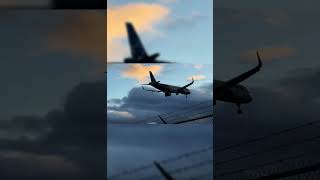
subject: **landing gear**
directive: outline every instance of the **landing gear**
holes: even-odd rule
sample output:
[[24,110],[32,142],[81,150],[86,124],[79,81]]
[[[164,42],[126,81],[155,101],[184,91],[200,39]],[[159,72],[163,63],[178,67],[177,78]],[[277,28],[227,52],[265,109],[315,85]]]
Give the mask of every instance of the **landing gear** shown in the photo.
[[238,109],[237,112],[238,114],[242,114],[241,105],[242,104],[236,104]]

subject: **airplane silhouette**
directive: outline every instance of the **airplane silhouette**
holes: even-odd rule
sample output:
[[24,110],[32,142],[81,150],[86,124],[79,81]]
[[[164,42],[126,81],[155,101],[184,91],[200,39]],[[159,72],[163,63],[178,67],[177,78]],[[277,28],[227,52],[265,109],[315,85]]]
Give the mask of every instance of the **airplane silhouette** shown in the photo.
[[259,71],[262,66],[261,58],[260,57],[258,52],[256,52],[256,53],[258,60],[258,65],[252,69],[234,78],[227,81],[214,80],[214,94],[215,100],[220,101],[228,102],[236,104],[238,108],[238,113],[241,114],[242,112],[241,108],[241,104],[246,104],[251,102],[252,100],[252,96],[251,98],[250,93],[248,90],[245,86],[238,84],[240,83]]
[[174,93],[177,95],[182,94],[186,95],[186,99],[187,97],[187,95],[191,94],[190,90],[186,87],[188,87],[194,83],[194,81],[192,77],[192,82],[182,87],[175,86],[171,85],[165,84],[160,83],[160,81],[156,81],[156,80],[153,75],[151,71],[149,71],[151,82],[150,82],[147,84],[141,84],[144,85],[149,85],[159,90],[149,90],[145,89],[142,85],[142,89],[146,91],[157,92],[161,92],[165,93],[165,96],[171,96],[172,93]]
[[131,53],[131,57],[129,57],[124,59],[124,63],[169,63],[168,61],[164,61],[158,60],[157,59],[160,55],[159,53],[155,53],[151,55],[148,55],[132,23],[128,22],[127,21],[126,26],[128,36],[128,40],[130,48]]

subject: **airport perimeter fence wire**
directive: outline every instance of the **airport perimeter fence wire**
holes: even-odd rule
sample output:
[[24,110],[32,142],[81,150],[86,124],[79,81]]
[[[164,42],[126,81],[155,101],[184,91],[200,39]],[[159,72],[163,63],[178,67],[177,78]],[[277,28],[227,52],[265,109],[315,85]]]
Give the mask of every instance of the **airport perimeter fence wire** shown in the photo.
[[[182,154],[178,156],[166,159],[167,160],[158,161],[161,165],[165,165],[174,162],[179,161],[179,160],[191,158],[200,154],[203,154],[208,153],[212,154],[213,146],[211,146],[198,150],[192,151],[188,153]],[[136,168],[118,173],[107,177],[108,180],[119,179],[120,179],[124,176],[132,175],[142,171],[145,171],[149,169],[153,169],[155,168],[153,164],[150,163],[150,164]],[[213,164],[212,162],[211,164]]]
[[[195,105],[181,108],[175,111],[162,114],[154,116],[149,117],[139,121],[135,121],[135,123],[163,123],[161,119],[162,118],[166,123],[170,124],[179,123],[180,121],[184,121],[188,122],[206,118],[214,116],[213,115],[213,110],[214,102],[215,101],[211,100],[210,101],[206,101]],[[189,120],[192,119],[194,120]]]
[[[261,141],[273,136],[275,136],[294,131],[300,129],[313,126],[320,123],[320,121],[310,121],[312,122],[305,123],[291,128],[287,128],[279,131],[274,132],[270,134],[256,138],[244,141],[236,144],[223,147],[214,148],[214,153],[225,151],[240,147],[241,146]],[[230,163],[236,161],[245,159],[265,153],[266,153],[283,148],[285,148],[296,145],[314,141],[319,140],[320,140],[320,135],[302,139],[292,142],[273,147],[263,151],[251,153],[245,155],[230,159],[217,162],[213,165],[217,168],[221,165]],[[250,170],[250,169],[254,169],[286,161],[284,160],[296,159],[304,157],[310,156],[317,153],[310,154],[304,153],[296,155],[287,157],[288,158],[280,159],[275,161],[264,163],[258,164],[252,167],[248,168],[242,168],[235,170],[227,172],[220,173],[214,176],[217,177],[215,178],[230,175]]]
[[[318,162],[311,165],[307,165],[300,167],[295,168],[284,171],[277,172],[273,173],[270,173],[266,175],[257,175],[257,177],[251,178],[248,180],[265,180],[284,179],[290,178],[299,179],[311,179],[318,180],[320,177],[320,162]],[[318,174],[310,174],[314,172],[318,172]]]
[[272,161],[265,162],[257,164],[251,166],[246,168],[242,168],[235,170],[221,173],[214,176],[216,178],[232,175],[241,173],[246,172],[257,169],[278,164],[285,163],[291,160],[298,160],[305,157],[316,155],[320,154],[320,152],[315,152],[313,153],[303,153],[296,155],[288,156],[285,158],[280,158],[276,160]]
[[216,147],[214,149],[214,153],[220,152],[228,150],[253,143],[264,140],[271,137],[279,135],[290,132],[307,127],[313,126],[317,124],[320,124],[320,120],[315,120],[317,121],[313,121],[306,123],[301,124],[291,128],[287,128],[282,130],[276,131],[270,134],[266,135],[251,139],[232,145]]
[[245,159],[254,156],[269,152],[283,148],[285,148],[289,147],[293,145],[302,144],[306,142],[310,142],[318,140],[320,140],[320,135],[316,135],[318,136],[312,136],[314,137],[307,138],[293,142],[285,144],[284,144],[270,148],[269,149],[258,152],[250,153],[243,156],[235,157],[237,158],[232,158],[227,160],[219,161],[214,164],[214,166],[219,166],[223,164],[229,163],[235,161]]
[[[205,160],[200,162],[185,166],[182,167],[169,170],[168,171],[169,174],[172,175],[178,173],[180,173],[186,171],[190,169],[192,169],[208,165],[211,165],[213,163],[213,159],[208,159],[210,160]],[[149,176],[139,179],[140,180],[147,180],[154,179],[158,177],[162,177],[161,176],[160,174],[154,174],[150,176]]]

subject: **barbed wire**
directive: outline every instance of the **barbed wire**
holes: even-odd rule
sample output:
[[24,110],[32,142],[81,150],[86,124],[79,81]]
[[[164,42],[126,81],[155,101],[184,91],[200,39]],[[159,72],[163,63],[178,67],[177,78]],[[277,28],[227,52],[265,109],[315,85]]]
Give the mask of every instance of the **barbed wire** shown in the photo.
[[[182,154],[178,156],[166,159],[158,162],[164,165],[169,163],[178,161],[185,158],[189,158],[196,155],[210,151],[212,151],[213,147],[214,146],[210,146],[199,150],[192,151],[188,153]],[[124,176],[136,173],[147,169],[154,168],[153,164],[149,164],[144,166],[143,166],[129,170],[125,171],[122,172],[108,177],[108,179],[115,179]]]
[[291,128],[287,128],[279,131],[276,131],[267,135],[247,140],[244,141],[236,144],[222,147],[223,146],[214,148],[214,153],[219,152],[225,151],[231,149],[245,145],[260,141],[261,141],[270,137],[279,135],[290,132],[307,127],[312,126],[318,124],[320,124],[320,120],[315,120],[317,121],[313,121],[306,123],[301,124]]
[[306,142],[310,142],[313,141],[318,140],[320,139],[320,135],[316,135],[318,136],[312,136],[314,137],[307,138],[300,140],[285,144],[284,144],[270,148],[269,149],[258,152],[256,152],[248,154],[234,158],[226,160],[220,161],[214,164],[214,166],[219,166],[223,164],[229,163],[235,161],[248,158],[254,156],[264,153],[270,152],[275,150],[291,146],[293,145],[302,144]]

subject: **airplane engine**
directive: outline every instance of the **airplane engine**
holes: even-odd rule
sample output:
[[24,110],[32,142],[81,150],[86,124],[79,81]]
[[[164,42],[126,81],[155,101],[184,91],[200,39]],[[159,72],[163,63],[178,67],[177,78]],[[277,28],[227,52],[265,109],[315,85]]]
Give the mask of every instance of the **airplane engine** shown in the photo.
[[165,96],[171,96],[171,93],[169,92],[165,92]]

